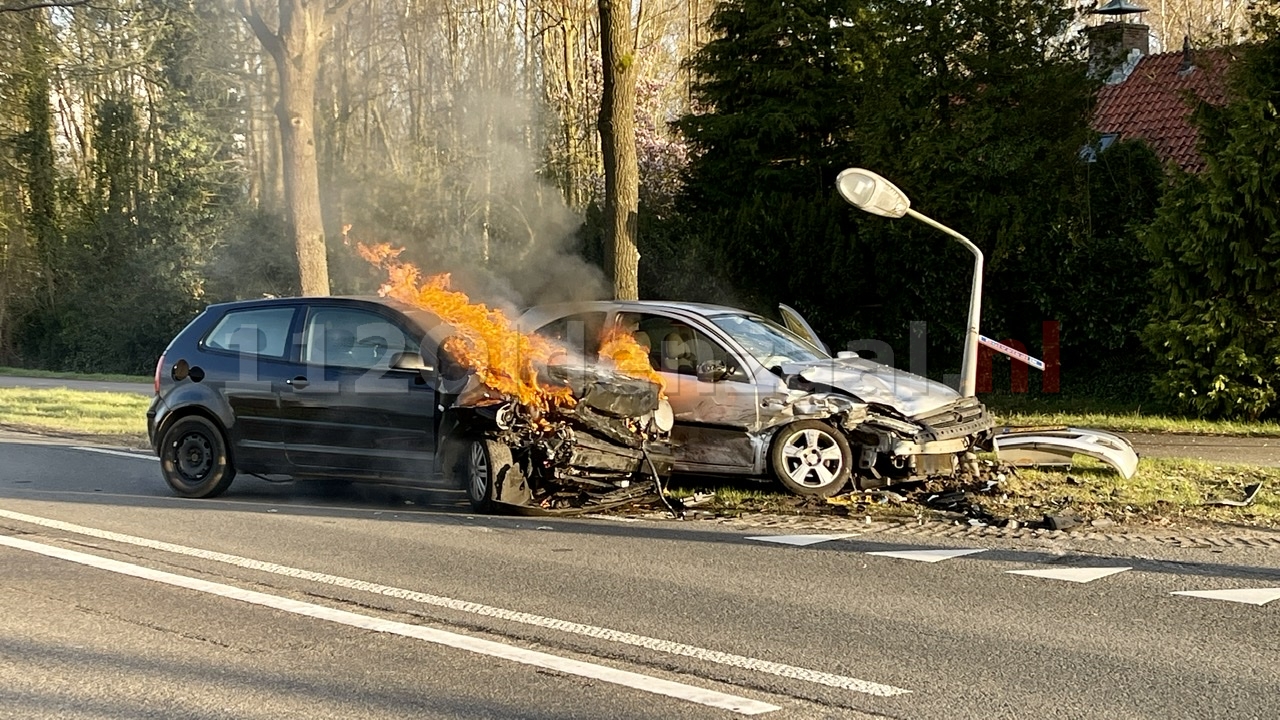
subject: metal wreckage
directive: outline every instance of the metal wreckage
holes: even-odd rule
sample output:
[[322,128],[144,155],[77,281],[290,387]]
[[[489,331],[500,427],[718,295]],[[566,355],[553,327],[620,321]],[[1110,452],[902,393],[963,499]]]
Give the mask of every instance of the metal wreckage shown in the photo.
[[583,363],[544,366],[539,372],[542,387],[566,389],[569,400],[542,407],[496,394],[472,374],[462,381],[466,385],[445,408],[444,436],[458,440],[446,441],[445,468],[462,481],[472,504],[481,510],[500,508],[523,513],[569,514],[607,509],[663,497],[663,483],[671,468],[670,432],[673,420],[670,406],[656,383]]

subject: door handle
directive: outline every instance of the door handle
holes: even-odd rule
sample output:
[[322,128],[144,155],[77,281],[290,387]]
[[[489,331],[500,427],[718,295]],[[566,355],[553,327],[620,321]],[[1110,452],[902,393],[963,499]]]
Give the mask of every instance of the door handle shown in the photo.
[[305,376],[299,376],[285,381],[287,385],[289,385],[295,389],[302,389],[308,386],[309,382]]

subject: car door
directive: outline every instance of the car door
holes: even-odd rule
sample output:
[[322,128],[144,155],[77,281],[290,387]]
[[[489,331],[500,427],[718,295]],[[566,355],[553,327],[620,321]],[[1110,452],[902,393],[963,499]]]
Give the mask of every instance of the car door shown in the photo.
[[280,414],[279,395],[286,380],[297,372],[291,358],[291,331],[300,305],[271,305],[229,310],[203,338],[200,344],[203,357],[190,372],[199,372],[205,382],[216,388],[231,409],[234,420],[227,429],[237,466],[246,471],[268,473],[285,472],[288,464],[283,454],[284,424]]
[[[703,328],[679,317],[658,312],[619,312],[614,322],[632,334],[639,344],[649,348],[650,365],[662,376],[676,422],[671,437],[676,448],[675,470],[686,472],[745,474],[754,472],[758,453],[749,431],[757,427],[759,410],[757,389],[741,358]],[[705,363],[722,363],[728,373],[721,378],[699,377],[699,367]]]
[[281,406],[288,420],[286,443],[288,459],[300,473],[337,474],[358,478],[425,480],[430,476],[435,445],[435,386],[431,371],[396,367],[392,361],[402,354],[419,355],[419,342],[406,319],[387,307],[314,303],[309,306],[300,334],[302,375],[290,379],[287,390],[281,394]]

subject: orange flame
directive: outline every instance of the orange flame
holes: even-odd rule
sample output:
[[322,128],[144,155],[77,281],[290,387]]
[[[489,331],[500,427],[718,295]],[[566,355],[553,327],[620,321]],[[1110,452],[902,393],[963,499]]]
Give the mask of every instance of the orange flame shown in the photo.
[[387,242],[370,245],[358,243],[357,250],[365,260],[386,270],[389,278],[378,293],[429,311],[454,328],[457,334],[446,342],[445,350],[462,365],[473,372],[482,383],[494,390],[538,411],[545,411],[553,407],[572,407],[576,402],[569,387],[544,386],[538,382],[537,367],[545,364],[564,351],[552,342],[535,334],[519,332],[501,310],[488,308],[484,303],[473,303],[464,293],[449,289],[450,275],[446,273],[423,278],[417,267],[398,258],[404,248],[392,248]]
[[601,358],[611,360],[620,373],[647,380],[658,385],[661,393],[665,396],[665,382],[661,375],[654,370],[650,362],[648,350],[639,344],[632,335],[620,326],[614,326],[604,330],[601,335],[599,354]]

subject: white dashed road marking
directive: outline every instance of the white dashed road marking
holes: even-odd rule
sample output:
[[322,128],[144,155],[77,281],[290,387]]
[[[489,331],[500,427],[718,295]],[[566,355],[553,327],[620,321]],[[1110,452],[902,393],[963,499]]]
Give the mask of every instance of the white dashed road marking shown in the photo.
[[985,549],[945,549],[938,549],[901,551],[882,551],[866,553],[869,555],[933,563],[939,562],[950,559],[978,553],[985,552]]
[[610,629],[516,611],[338,576],[330,575],[222,553],[92,528],[7,510],[0,508],[0,517],[58,530],[141,547],[218,562],[244,568],[387,596],[451,610],[564,632],[699,660],[881,697],[903,695],[912,691],[892,686],[825,672]]
[[88,452],[146,460],[155,461],[159,461],[158,457],[154,455],[136,452],[123,451],[104,448],[81,446],[70,447],[70,449]]
[[731,711],[744,715],[756,715],[781,709],[775,705],[650,676],[427,627],[388,620],[154,569],[0,534],[0,545],[48,556],[107,571],[362,629],[417,639],[470,652],[611,683],[630,688]]
[[830,541],[857,537],[859,533],[848,533],[844,534],[786,535],[762,536],[751,536],[744,538],[748,540],[776,543],[795,546],[806,546]]
[[1280,588],[1259,588],[1210,591],[1182,591],[1170,593],[1175,595],[1228,601],[1262,606],[1272,601],[1280,599]]
[[1021,575],[1080,583],[1086,583],[1133,569],[1129,567],[1107,567],[1105,568],[1060,568],[1040,570],[1019,570],[1005,571],[1009,574]]

